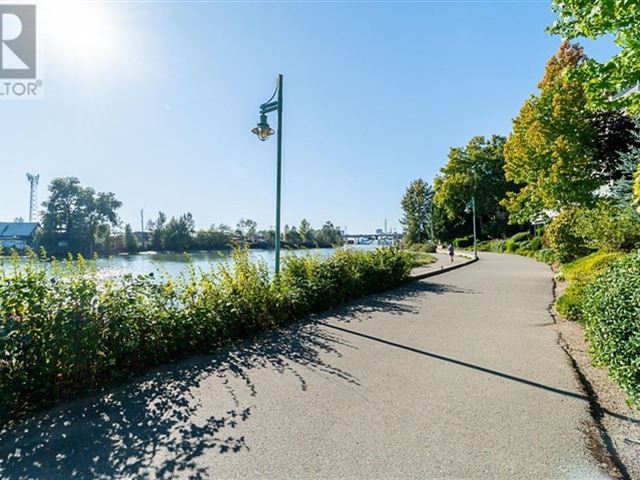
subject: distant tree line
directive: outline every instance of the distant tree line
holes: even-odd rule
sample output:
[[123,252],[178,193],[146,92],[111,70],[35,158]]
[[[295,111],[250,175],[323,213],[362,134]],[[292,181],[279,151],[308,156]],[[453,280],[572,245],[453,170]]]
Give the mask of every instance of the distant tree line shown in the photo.
[[[122,206],[113,193],[96,192],[93,188],[82,186],[76,177],[55,178],[49,185],[49,198],[43,203],[42,224],[36,240],[37,246],[43,246],[51,255],[81,254],[89,256],[95,254],[133,253],[143,250],[182,252],[202,250],[224,250],[239,244],[255,248],[273,248],[275,241],[275,230],[259,230],[256,222],[250,219],[241,219],[234,228],[223,224],[213,225],[207,229],[197,229],[191,212],[169,218],[162,212],[147,223],[145,232],[134,232],[130,224],[125,224],[123,234],[116,231],[122,225],[117,212]],[[321,248],[342,245],[341,233],[331,222],[327,222],[319,229],[314,229],[307,220],[303,219],[298,226],[285,226],[281,239],[283,246],[287,248]]]

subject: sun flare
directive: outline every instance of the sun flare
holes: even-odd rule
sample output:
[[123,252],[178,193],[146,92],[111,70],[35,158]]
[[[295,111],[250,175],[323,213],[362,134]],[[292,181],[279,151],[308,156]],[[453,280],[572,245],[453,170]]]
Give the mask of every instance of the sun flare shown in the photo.
[[50,0],[43,2],[43,22],[45,26],[47,54],[51,61],[91,72],[103,72],[114,67],[123,57],[123,29],[116,12],[113,4],[97,2],[89,0]]

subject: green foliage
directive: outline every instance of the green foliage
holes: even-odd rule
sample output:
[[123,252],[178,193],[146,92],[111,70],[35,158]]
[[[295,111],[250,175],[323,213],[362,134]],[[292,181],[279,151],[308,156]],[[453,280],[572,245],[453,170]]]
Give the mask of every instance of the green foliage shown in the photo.
[[637,171],[636,171],[634,176],[633,193],[633,202],[636,204],[640,203],[640,166],[639,164]]
[[[470,214],[467,208],[473,194],[476,200],[476,210],[479,227],[479,236],[501,236],[506,233],[507,221],[506,210],[499,204],[507,192],[515,187],[505,179],[503,150],[506,138],[495,135],[488,140],[481,136],[473,137],[465,147],[450,149],[447,163],[441,170],[441,174],[434,180],[434,204],[454,226],[469,222]],[[441,238],[452,238],[456,236],[456,232],[438,231]]]
[[107,236],[109,227],[118,225],[118,219],[117,210],[123,205],[115,197],[114,193],[96,193],[91,187],[82,187],[79,180],[73,177],[66,178],[56,178],[49,184],[49,198],[43,205],[45,209],[42,218],[43,233],[42,238],[42,244],[51,254],[60,255],[70,252],[94,255],[96,240],[99,235]]
[[595,132],[591,115],[586,108],[586,99],[582,84],[568,74],[578,68],[585,59],[581,48],[565,42],[547,64],[544,76],[539,85],[540,93],[528,99],[513,123],[513,131],[505,145],[505,178],[521,186],[518,192],[508,192],[503,203],[509,211],[511,222],[528,222],[539,216],[545,209],[559,210],[568,205],[589,205],[593,199],[593,193],[599,185],[598,177],[593,173],[599,170],[595,156]]
[[212,351],[230,341],[336,305],[343,301],[401,285],[407,278],[413,264],[412,255],[390,247],[369,252],[339,251],[327,260],[313,256],[287,257],[280,276],[272,280],[264,263],[252,263],[246,250],[235,251],[233,265],[206,272],[195,271],[176,279],[128,275],[111,277],[100,274],[94,264],[81,258],[48,264],[36,260],[34,255],[23,265],[14,257],[10,263],[0,263],[0,421],[18,411],[55,402],[86,390],[94,390],[164,362],[195,353]]
[[506,241],[500,239],[498,240],[489,240],[478,243],[478,250],[481,251],[492,252],[497,253],[501,253],[505,252],[506,248]]
[[531,239],[531,235],[528,231],[526,232],[520,232],[513,235],[510,239],[515,242],[518,243],[530,240]]
[[612,35],[621,50],[603,64],[589,59],[577,72],[587,91],[591,107],[598,109],[626,109],[637,114],[640,113],[640,96],[632,95],[612,101],[610,97],[640,81],[640,17],[640,8],[637,1],[629,0],[554,0],[553,9],[559,15],[556,21],[550,28],[551,33],[558,34],[567,39],[585,38],[594,39],[605,36]]
[[574,207],[564,209],[558,216],[556,216],[546,230],[544,236],[544,240],[546,245],[556,252],[556,258],[563,263],[572,261],[589,253],[589,249],[586,245],[582,236],[576,229],[577,220],[582,213],[581,209]]
[[411,182],[406,191],[402,199],[401,204],[403,211],[403,216],[400,222],[404,228],[404,239],[408,244],[419,243],[430,238],[431,216],[433,192],[429,184],[420,178]]
[[430,253],[435,253],[437,249],[436,243],[429,241],[426,242],[413,244],[408,247],[408,249],[415,252]]
[[505,251],[508,253],[515,253],[518,248],[518,244],[512,239],[510,239],[505,242]]
[[585,288],[614,263],[621,258],[624,254],[618,253],[597,252],[562,266],[561,272],[564,279],[569,282],[569,286],[563,293],[556,303],[556,307],[563,316],[571,320],[580,320],[582,316],[583,303],[585,298]]
[[125,248],[128,253],[134,253],[138,251],[138,246],[137,241],[132,231],[131,225],[128,223],[125,227],[124,239],[125,241]]
[[527,247],[527,249],[531,251],[536,252],[542,249],[543,245],[543,241],[542,237],[534,237],[529,243]]
[[454,239],[452,243],[454,247],[459,248],[467,248],[473,246],[474,240],[472,235],[468,236],[467,236]]
[[554,250],[547,248],[543,248],[535,254],[536,259],[541,262],[551,264],[555,263],[557,260],[556,254]]
[[629,403],[640,410],[640,251],[627,256],[615,264],[595,280],[586,290],[584,295],[583,316],[591,353],[595,362],[608,368],[610,377],[629,395]]
[[607,200],[598,202],[595,208],[582,210],[575,220],[575,230],[583,239],[584,244],[590,249],[608,252],[629,251],[640,243],[640,216],[631,208]]
[[428,265],[437,262],[437,258],[429,253],[418,251],[414,251],[410,251],[412,258],[412,266],[416,268]]

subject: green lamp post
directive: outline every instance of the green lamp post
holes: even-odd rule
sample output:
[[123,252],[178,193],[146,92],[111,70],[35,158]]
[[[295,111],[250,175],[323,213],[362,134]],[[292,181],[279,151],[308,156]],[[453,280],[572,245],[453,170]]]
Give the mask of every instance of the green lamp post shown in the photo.
[[[277,276],[280,271],[280,253],[281,241],[280,237],[281,229],[281,187],[282,165],[282,126],[283,104],[283,75],[279,74],[277,78],[277,85],[276,90],[270,99],[260,106],[260,119],[258,125],[250,131],[257,135],[261,141],[265,141],[276,132],[277,134],[277,162],[276,195],[276,221],[275,244],[275,271]],[[277,122],[277,131],[274,131],[268,124],[267,114],[276,111],[278,115]],[[275,100],[277,94],[277,100]]]

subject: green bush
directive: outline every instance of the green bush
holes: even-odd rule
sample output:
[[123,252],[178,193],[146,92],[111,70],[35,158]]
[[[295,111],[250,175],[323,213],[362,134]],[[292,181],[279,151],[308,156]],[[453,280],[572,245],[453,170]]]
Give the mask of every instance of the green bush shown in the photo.
[[528,249],[534,252],[536,252],[542,249],[543,245],[543,241],[542,237],[535,237],[529,242]]
[[478,243],[478,250],[481,251],[500,253],[505,252],[505,240],[486,240]]
[[622,206],[609,200],[601,200],[594,208],[582,211],[575,221],[575,230],[582,238],[586,246],[590,249],[609,252],[624,251],[631,251],[640,244],[640,216],[633,208]]
[[547,246],[556,252],[556,257],[561,263],[569,262],[586,255],[591,251],[586,244],[582,235],[577,230],[577,222],[579,218],[583,213],[583,210],[575,207],[569,207],[556,216],[547,228],[544,235],[544,241]]
[[555,263],[557,261],[555,253],[552,249],[544,248],[538,251],[537,251],[535,256],[538,261],[546,263],[551,264]]
[[473,246],[474,240],[473,236],[471,234],[470,236],[462,237],[454,239],[452,243],[456,248],[467,248],[471,246]]
[[518,243],[530,240],[531,236],[529,232],[528,231],[526,232],[521,232],[514,235],[509,239],[513,241],[517,243]]
[[393,248],[384,248],[369,252],[339,251],[329,258],[291,256],[286,258],[280,277],[272,279],[265,264],[251,262],[246,251],[235,251],[233,265],[206,272],[195,271],[176,279],[128,274],[114,277],[102,276],[93,263],[78,259],[47,265],[32,258],[23,266],[14,257],[12,266],[0,262],[0,421],[21,410],[53,403],[82,391],[96,389],[143,371],[149,367],[194,353],[209,352],[233,340],[336,305],[346,300],[398,286],[406,280],[412,267],[412,255]]
[[629,404],[640,410],[640,251],[627,256],[612,266],[592,283],[586,290],[584,297],[583,317],[593,359],[599,365],[608,367],[611,378],[618,383],[629,396]]
[[589,284],[608,269],[611,265],[621,258],[624,254],[614,253],[598,252],[565,265],[561,268],[561,273],[564,280],[569,282],[569,285],[557,302],[556,307],[563,316],[571,320],[581,320],[585,296],[585,292]]
[[436,243],[429,241],[422,243],[416,243],[409,246],[409,250],[416,252],[429,253],[435,253],[437,249]]
[[505,251],[508,253],[515,253],[518,248],[518,245],[514,240],[510,239],[505,242]]

